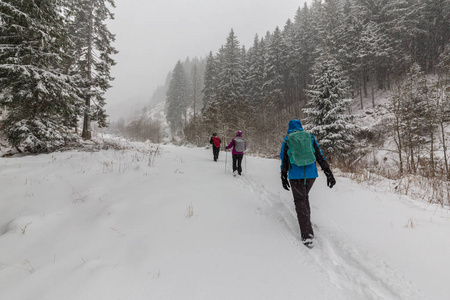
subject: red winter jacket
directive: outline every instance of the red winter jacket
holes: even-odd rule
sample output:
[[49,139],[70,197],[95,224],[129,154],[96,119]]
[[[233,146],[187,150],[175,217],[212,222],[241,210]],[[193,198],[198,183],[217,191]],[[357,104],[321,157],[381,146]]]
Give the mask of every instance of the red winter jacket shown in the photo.
[[220,148],[221,141],[219,137],[218,136],[214,136],[212,137],[211,138],[210,143],[214,145],[216,148]]

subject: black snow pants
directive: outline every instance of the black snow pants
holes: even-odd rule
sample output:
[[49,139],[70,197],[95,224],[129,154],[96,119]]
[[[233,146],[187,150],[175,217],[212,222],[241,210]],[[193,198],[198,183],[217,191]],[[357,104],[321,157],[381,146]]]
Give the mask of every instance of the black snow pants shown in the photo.
[[300,228],[302,241],[314,237],[314,233],[312,227],[310,219],[310,214],[309,193],[315,181],[315,178],[307,178],[305,184],[305,179],[296,179],[290,180],[291,187],[294,199],[294,203]]
[[214,161],[217,161],[219,156],[220,148],[221,147],[215,147],[214,144],[212,148],[213,152],[213,155]]
[[242,163],[243,155],[245,154],[233,154],[232,157],[233,163],[232,168],[233,166],[233,172],[237,170],[238,174],[241,175],[242,171]]

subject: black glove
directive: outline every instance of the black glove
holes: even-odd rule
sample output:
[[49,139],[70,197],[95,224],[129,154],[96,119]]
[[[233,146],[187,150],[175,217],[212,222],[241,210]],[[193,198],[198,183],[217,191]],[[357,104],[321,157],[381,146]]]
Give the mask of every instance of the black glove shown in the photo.
[[327,178],[327,186],[331,188],[336,184],[336,181],[330,169],[328,168],[327,168],[323,170]]
[[283,172],[281,174],[281,179],[283,188],[288,191],[290,190],[290,185],[287,177],[287,173]]

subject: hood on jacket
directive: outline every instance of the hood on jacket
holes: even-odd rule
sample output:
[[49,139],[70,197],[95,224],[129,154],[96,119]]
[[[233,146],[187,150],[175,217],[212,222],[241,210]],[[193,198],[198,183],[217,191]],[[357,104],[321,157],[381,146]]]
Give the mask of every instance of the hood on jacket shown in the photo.
[[295,131],[303,131],[302,123],[298,120],[296,119],[294,119],[289,121],[289,127],[287,133],[288,134],[289,134]]
[[236,132],[236,136],[241,137],[242,137],[242,130],[241,132],[240,130]]

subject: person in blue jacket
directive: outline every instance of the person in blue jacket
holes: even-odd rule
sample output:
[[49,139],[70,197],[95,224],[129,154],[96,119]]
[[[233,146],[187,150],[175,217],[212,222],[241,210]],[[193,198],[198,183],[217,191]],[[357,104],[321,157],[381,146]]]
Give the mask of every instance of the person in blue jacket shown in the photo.
[[[288,154],[287,135],[283,140],[280,153],[281,162],[281,177],[283,189],[289,190],[292,186],[295,207],[300,228],[302,242],[309,248],[313,247],[314,239],[314,234],[310,219],[310,214],[309,193],[318,175],[317,167],[315,162],[309,165],[304,166],[296,166],[295,164],[291,164]],[[335,185],[336,181],[324,156],[318,144],[313,135],[311,135],[312,143],[315,151],[314,154],[318,163],[324,172],[327,178],[327,185],[331,188]],[[298,120],[294,119],[289,122],[288,135],[296,131],[303,131],[302,123]]]

